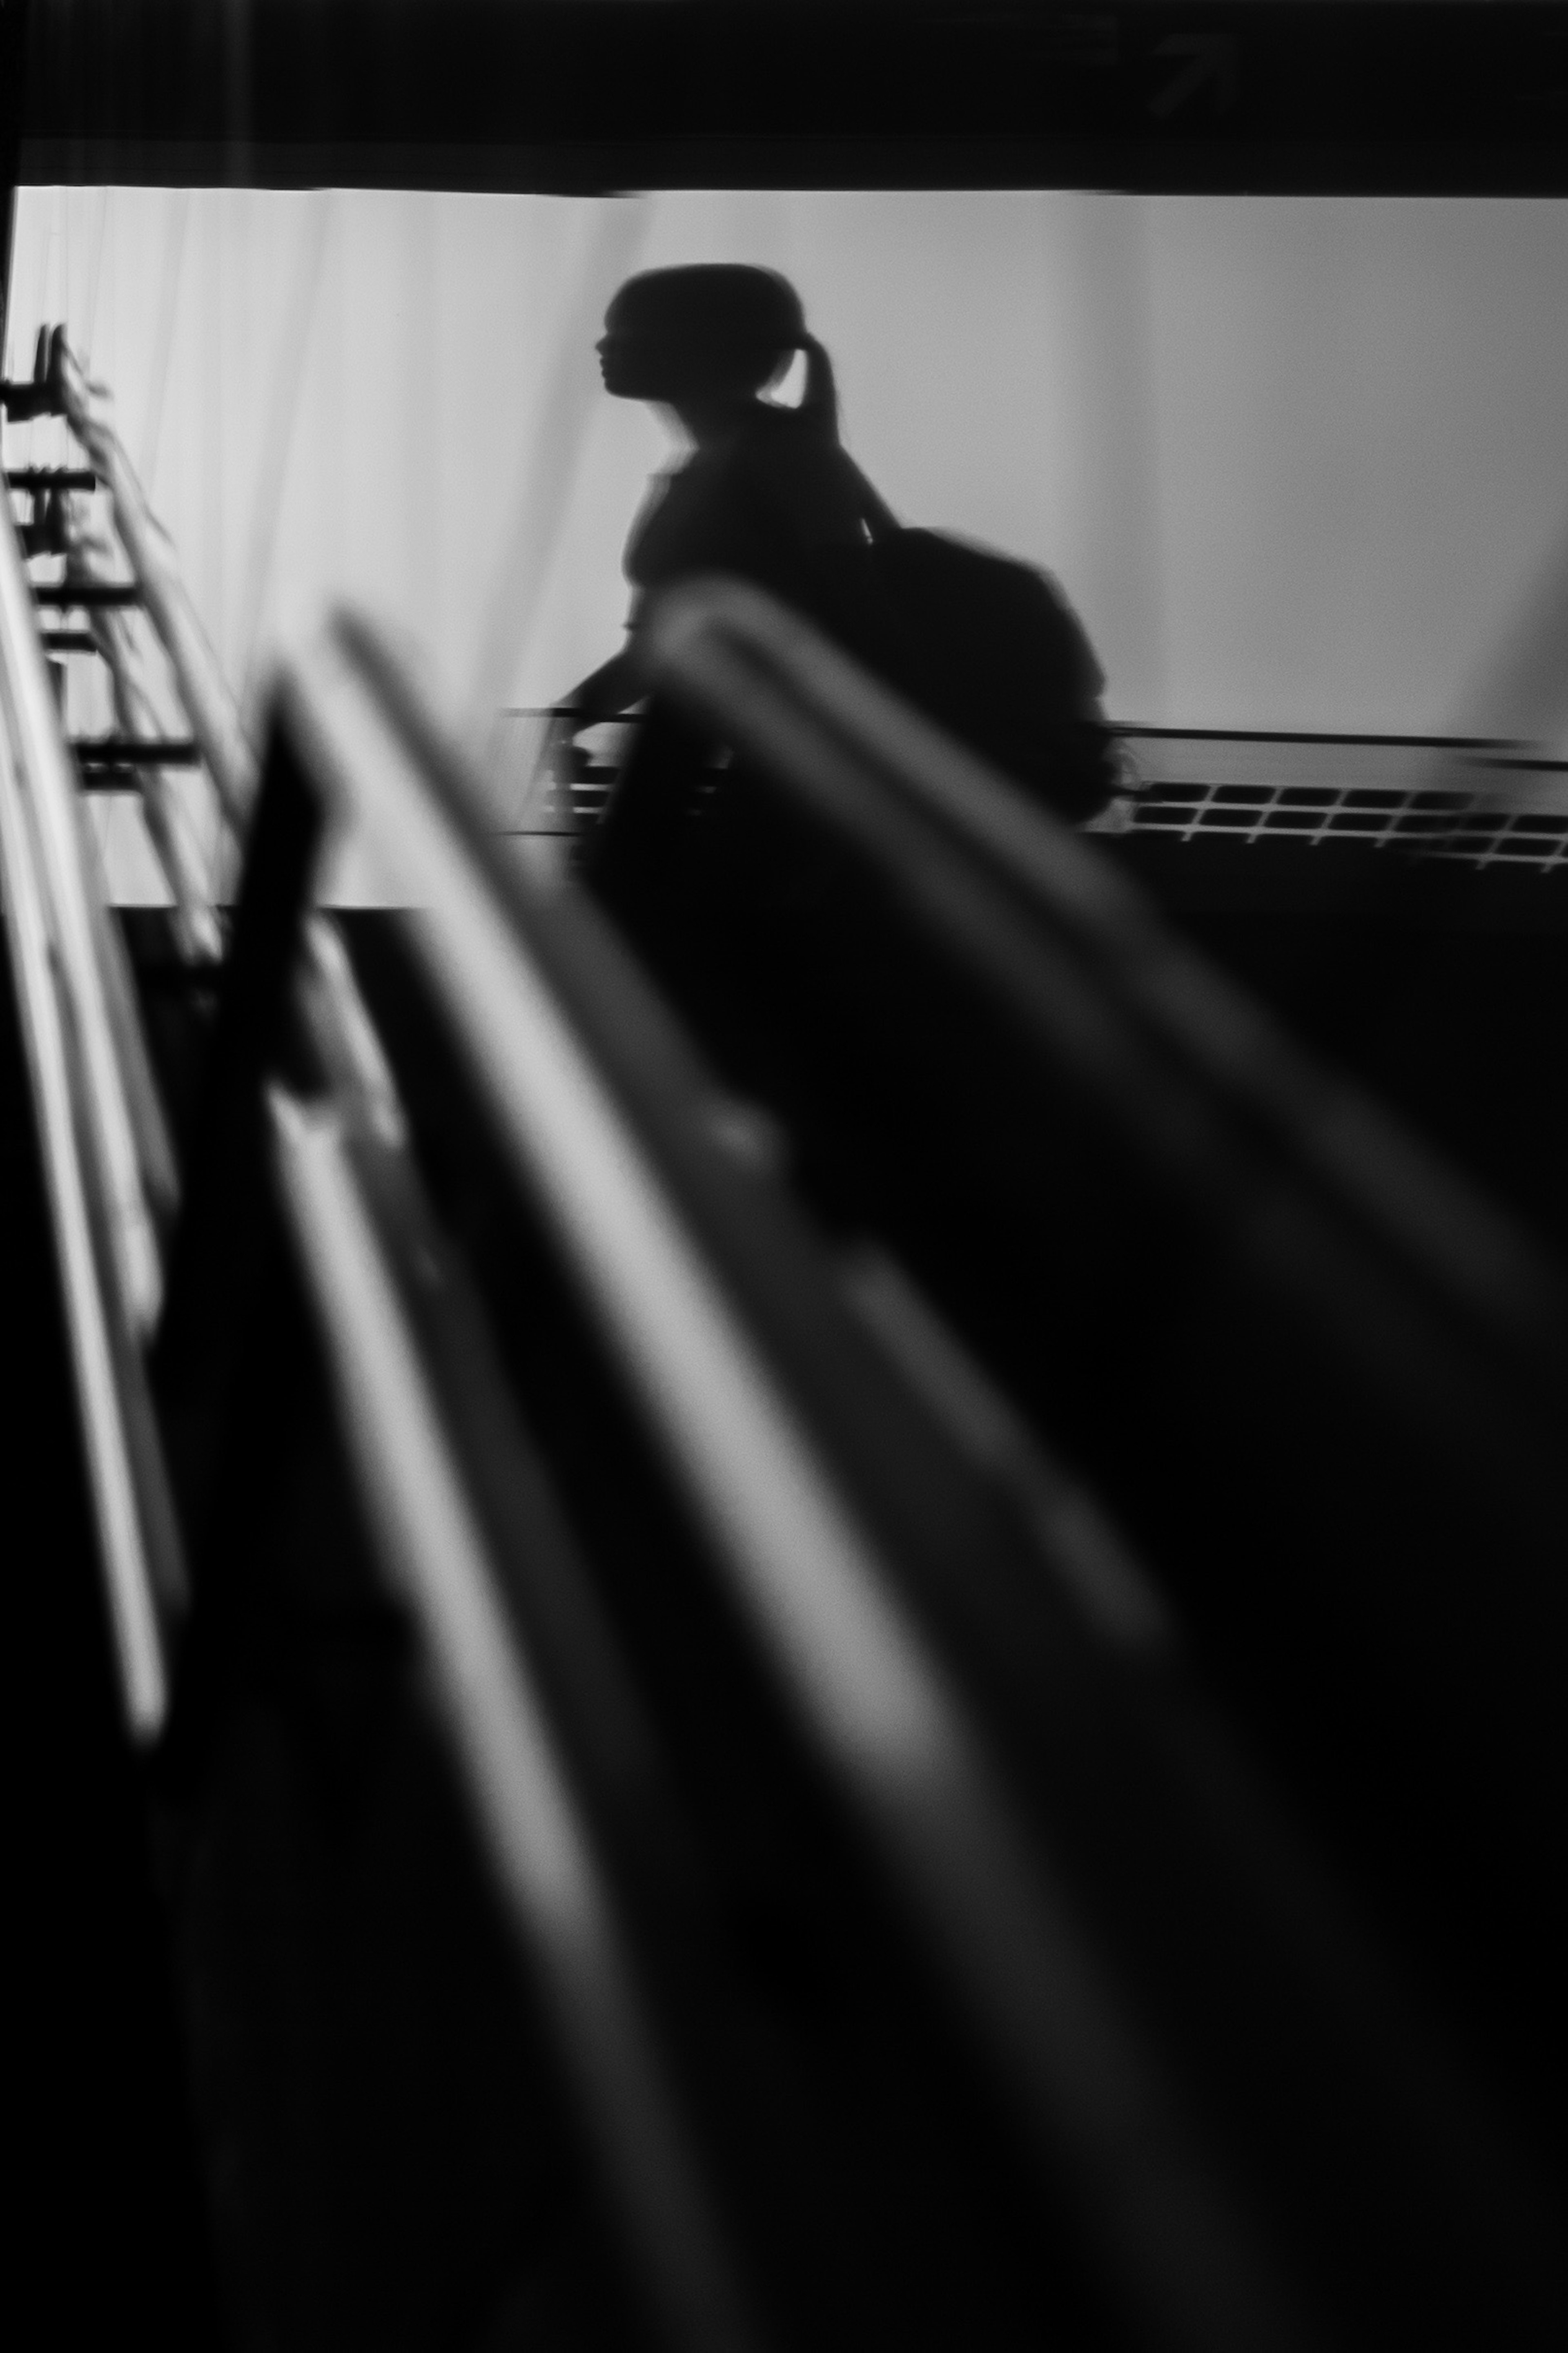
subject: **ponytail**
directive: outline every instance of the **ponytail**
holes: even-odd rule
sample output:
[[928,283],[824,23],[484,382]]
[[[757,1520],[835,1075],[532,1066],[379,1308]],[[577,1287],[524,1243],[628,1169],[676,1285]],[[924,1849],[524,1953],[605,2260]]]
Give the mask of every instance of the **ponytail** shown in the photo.
[[805,379],[797,414],[803,423],[831,443],[837,444],[839,437],[837,392],[831,360],[823,343],[814,335],[803,334],[798,344],[805,355]]

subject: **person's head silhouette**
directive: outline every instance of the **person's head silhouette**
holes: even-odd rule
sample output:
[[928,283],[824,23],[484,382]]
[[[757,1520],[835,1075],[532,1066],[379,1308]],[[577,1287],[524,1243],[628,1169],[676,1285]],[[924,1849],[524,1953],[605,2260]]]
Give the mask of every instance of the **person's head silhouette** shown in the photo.
[[628,280],[611,301],[598,350],[605,389],[616,396],[666,404],[689,421],[714,424],[745,414],[783,373],[795,349],[807,353],[806,384],[797,414],[801,424],[835,435],[837,414],[830,367],[822,346],[807,332],[801,300],[786,280],[773,271],[743,265],[705,264],[648,271]]

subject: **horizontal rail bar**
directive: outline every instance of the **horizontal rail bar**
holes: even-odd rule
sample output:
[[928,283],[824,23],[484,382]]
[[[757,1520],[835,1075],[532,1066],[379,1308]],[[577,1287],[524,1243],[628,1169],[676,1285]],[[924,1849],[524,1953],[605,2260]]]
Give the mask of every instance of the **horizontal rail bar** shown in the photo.
[[200,746],[188,739],[113,736],[92,739],[71,739],[68,747],[80,767],[115,766],[195,766],[201,763]]
[[22,421],[62,413],[58,392],[47,382],[22,382],[0,381],[0,407],[12,420]]
[[[1152,743],[1279,745],[1379,751],[1462,751],[1494,755],[1523,754],[1527,747],[1516,738],[1457,738],[1383,734],[1353,734],[1320,731],[1251,730],[1163,726],[1111,718],[1103,722],[1107,733],[1114,739]],[[580,716],[574,705],[510,706],[502,715],[510,718],[574,719]],[[1489,763],[1508,767],[1540,765],[1563,769],[1568,763],[1507,757]],[[632,722],[623,713],[584,724],[584,733],[590,725],[628,726]],[[1046,706],[1024,706],[1038,715],[1046,715]]]
[[136,584],[88,581],[33,584],[31,592],[35,604],[42,608],[65,610],[133,607],[142,604],[142,592]]
[[1249,730],[1161,726],[1131,722],[1108,722],[1113,734],[1135,740],[1205,743],[1315,745],[1374,749],[1450,750],[1487,753],[1520,750],[1519,739],[1418,736],[1386,734],[1357,734],[1316,731]]
[[5,470],[6,487],[14,491],[38,494],[52,491],[93,491],[98,486],[98,475],[90,469],[64,467],[26,467]]

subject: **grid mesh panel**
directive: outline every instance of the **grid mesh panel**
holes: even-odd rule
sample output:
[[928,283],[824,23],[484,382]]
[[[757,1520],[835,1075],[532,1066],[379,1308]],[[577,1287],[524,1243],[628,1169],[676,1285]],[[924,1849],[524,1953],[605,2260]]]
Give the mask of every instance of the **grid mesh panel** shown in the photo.
[[[1487,866],[1508,864],[1547,872],[1568,864],[1568,764],[1521,757],[1520,747],[1367,739],[1172,735],[1130,729],[1120,735],[1131,788],[1121,805],[1120,829],[1194,839],[1294,839],[1308,848],[1345,840]],[[1452,781],[1421,782],[1444,774]]]
[[[1310,849],[1331,841],[1352,841],[1486,866],[1506,864],[1548,872],[1568,865],[1568,763],[1536,759],[1517,744],[1411,739],[1182,733],[1127,726],[1114,728],[1127,790],[1095,830],[1152,832],[1182,839],[1294,839]],[[578,834],[595,825],[605,809],[631,729],[626,723],[605,723],[596,752],[567,786],[538,775],[533,765],[549,713],[519,712],[505,716],[534,728],[502,822],[508,831]]]

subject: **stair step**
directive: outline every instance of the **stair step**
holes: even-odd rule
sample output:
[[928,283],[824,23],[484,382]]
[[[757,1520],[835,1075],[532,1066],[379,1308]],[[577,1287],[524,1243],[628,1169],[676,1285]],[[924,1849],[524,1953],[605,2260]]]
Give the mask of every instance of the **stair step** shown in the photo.
[[132,583],[115,583],[79,581],[33,586],[34,602],[40,607],[58,609],[121,607],[139,605],[142,591]]
[[21,421],[45,415],[56,416],[64,414],[63,405],[57,391],[46,382],[0,382],[0,407],[12,419]]
[[69,747],[80,766],[98,768],[132,768],[138,766],[197,765],[200,761],[199,746],[189,739],[103,737],[72,741]]
[[98,486],[98,476],[91,469],[25,467],[6,470],[5,480],[9,490],[37,494],[50,491],[93,491]]

